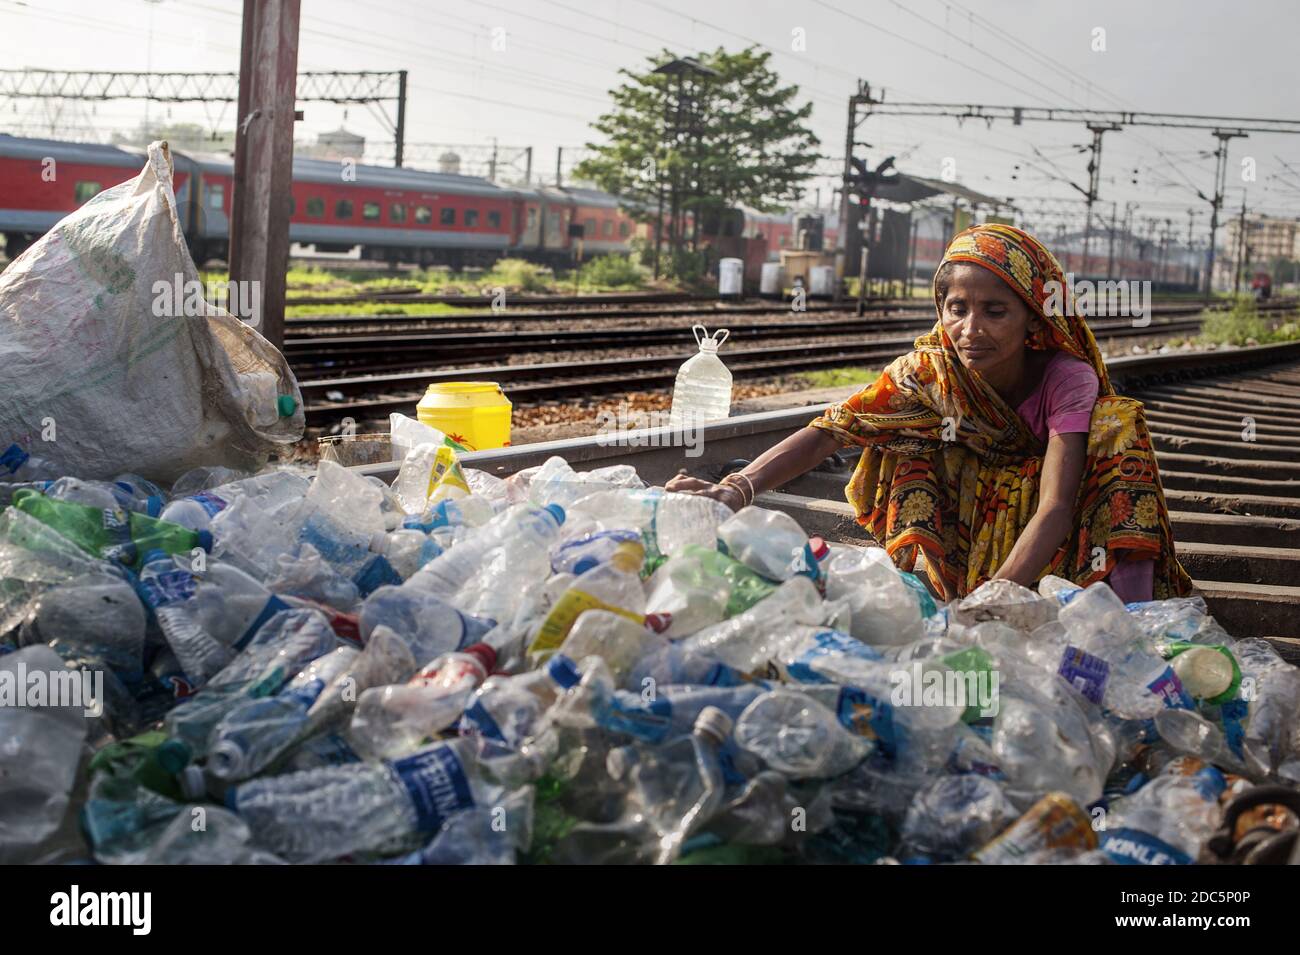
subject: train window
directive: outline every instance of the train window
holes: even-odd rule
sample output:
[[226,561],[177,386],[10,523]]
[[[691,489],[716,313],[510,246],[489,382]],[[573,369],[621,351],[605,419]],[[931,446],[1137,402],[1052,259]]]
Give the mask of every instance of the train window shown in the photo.
[[220,210],[223,208],[224,196],[224,184],[220,183],[204,182],[204,188],[206,205],[209,209]]
[[432,214],[430,207],[421,205],[416,207],[414,217],[416,224],[427,224],[431,222]]
[[406,219],[406,208],[404,204],[398,203],[391,203],[390,208],[389,217],[391,222],[398,223],[404,223]]
[[538,210],[534,207],[527,208],[526,227],[530,230],[536,227],[537,223],[537,216]]
[[597,234],[597,220],[593,218],[588,218],[583,222],[584,230],[584,236],[588,238],[595,238]]
[[351,200],[341,199],[336,201],[335,212],[335,217],[339,219],[351,219],[353,212],[353,204]]
[[79,181],[75,183],[74,191],[75,201],[79,204],[83,203],[101,191],[102,185],[98,182],[86,181]]
[[443,207],[440,211],[440,225],[456,225],[456,209]]
[[489,211],[487,214],[487,224],[490,229],[499,229],[501,225],[501,216],[499,211]]
[[325,203],[322,197],[308,197],[306,204],[306,216],[314,218],[322,218],[325,214]]
[[607,219],[602,222],[601,233],[602,231],[602,236],[608,237],[613,235],[613,221]]
[[467,209],[464,214],[464,225],[467,227],[475,227],[478,225],[479,215],[479,211],[475,209]]
[[362,215],[364,220],[378,220],[381,215],[381,208],[379,203],[371,202],[367,202],[363,204],[363,210]]
[[626,221],[619,222],[619,236],[623,238],[629,237],[630,229],[630,224]]

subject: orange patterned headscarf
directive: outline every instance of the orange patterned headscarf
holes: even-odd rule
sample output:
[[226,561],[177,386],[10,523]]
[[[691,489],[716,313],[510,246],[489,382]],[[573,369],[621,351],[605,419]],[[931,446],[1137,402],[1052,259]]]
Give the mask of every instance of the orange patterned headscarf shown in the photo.
[[[1010,225],[990,223],[970,228],[958,234],[949,246],[939,267],[952,263],[968,263],[990,270],[1022,298],[1044,322],[1028,343],[1029,348],[1060,350],[1089,363],[1100,378],[1102,395],[1113,394],[1105,364],[1091,331],[1081,318],[1069,316],[1074,310],[1067,306],[1071,293],[1059,262],[1036,238]],[[937,283],[934,292],[937,311],[941,320],[943,305]],[[947,347],[952,348],[939,323],[931,333],[940,335]]]

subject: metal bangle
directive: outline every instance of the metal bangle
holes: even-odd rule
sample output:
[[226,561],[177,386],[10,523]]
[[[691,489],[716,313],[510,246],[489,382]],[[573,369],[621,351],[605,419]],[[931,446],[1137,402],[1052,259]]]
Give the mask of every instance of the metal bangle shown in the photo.
[[738,471],[730,474],[723,478],[721,483],[730,483],[730,479],[734,478],[738,478],[744,481],[749,490],[748,501],[745,500],[745,488],[736,488],[741,491],[743,506],[751,506],[756,496],[756,491],[752,482],[747,476]]

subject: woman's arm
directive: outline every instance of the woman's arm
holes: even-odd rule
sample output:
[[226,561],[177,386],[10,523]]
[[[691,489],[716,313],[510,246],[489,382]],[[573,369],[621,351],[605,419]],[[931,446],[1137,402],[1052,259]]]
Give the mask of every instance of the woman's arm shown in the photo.
[[[783,485],[816,467],[842,445],[833,434],[818,428],[806,427],[788,437],[763,453],[740,472],[753,484],[754,495]],[[744,493],[732,484],[715,484],[687,476],[682,472],[667,483],[667,491],[699,494],[719,500],[736,511],[744,502]]]
[[995,577],[1012,580],[1025,586],[1032,586],[1059,548],[1069,537],[1073,529],[1075,505],[1086,461],[1087,433],[1078,432],[1052,435],[1049,439],[1040,480],[1037,510],[1024,529]]

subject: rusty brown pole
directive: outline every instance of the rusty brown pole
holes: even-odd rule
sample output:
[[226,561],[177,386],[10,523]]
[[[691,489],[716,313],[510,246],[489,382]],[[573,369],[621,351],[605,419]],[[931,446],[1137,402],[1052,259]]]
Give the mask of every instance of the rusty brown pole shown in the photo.
[[235,151],[229,260],[231,281],[257,281],[261,290],[260,333],[279,348],[282,344],[288,255],[300,0],[244,0],[237,128]]

